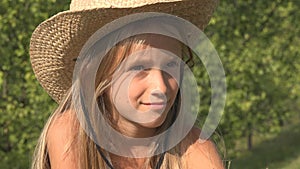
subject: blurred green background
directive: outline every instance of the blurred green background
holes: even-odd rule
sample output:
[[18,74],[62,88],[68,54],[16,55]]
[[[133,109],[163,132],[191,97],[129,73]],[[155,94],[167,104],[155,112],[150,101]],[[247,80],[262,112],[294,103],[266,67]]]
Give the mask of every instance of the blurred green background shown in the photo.
[[[219,54],[226,72],[227,84],[227,99],[223,117],[217,131],[219,135],[217,143],[222,151],[223,157],[230,169],[300,169],[300,80],[299,75],[300,71],[300,1],[276,0],[259,1],[255,0],[222,0],[205,32],[212,42]],[[28,51],[31,34],[37,25],[54,14],[69,8],[70,1],[54,0],[1,0],[0,5],[0,169],[22,169],[29,168],[34,147],[44,124],[57,105],[43,90],[37,81],[31,68]],[[200,96],[204,103],[208,103],[200,110],[205,113],[208,109],[210,97],[204,93]],[[204,85],[210,82],[202,80]]]

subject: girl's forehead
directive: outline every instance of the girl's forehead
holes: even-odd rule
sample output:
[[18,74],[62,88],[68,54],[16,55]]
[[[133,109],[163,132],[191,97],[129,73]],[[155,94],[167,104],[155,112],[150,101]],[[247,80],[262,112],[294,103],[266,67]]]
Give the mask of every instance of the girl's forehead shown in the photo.
[[166,50],[171,52],[178,56],[181,56],[182,48],[182,43],[174,38],[162,35],[151,34],[149,35],[138,36],[137,38],[138,42],[140,40],[144,42],[142,43],[137,43],[133,44],[131,51],[132,52],[138,50],[150,48],[154,48]]

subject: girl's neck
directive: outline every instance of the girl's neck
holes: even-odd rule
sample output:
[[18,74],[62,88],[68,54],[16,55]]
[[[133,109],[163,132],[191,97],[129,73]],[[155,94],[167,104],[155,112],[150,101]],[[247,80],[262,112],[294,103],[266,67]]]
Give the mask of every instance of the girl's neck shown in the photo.
[[120,132],[127,136],[135,138],[145,138],[154,136],[157,129],[155,128],[151,128],[145,127],[135,122],[130,121],[121,116],[120,115],[117,123],[118,129],[119,127]]
[[144,168],[145,162],[148,159],[142,158],[131,158],[119,156],[114,154],[110,154],[111,161],[114,167],[114,169],[129,169]]

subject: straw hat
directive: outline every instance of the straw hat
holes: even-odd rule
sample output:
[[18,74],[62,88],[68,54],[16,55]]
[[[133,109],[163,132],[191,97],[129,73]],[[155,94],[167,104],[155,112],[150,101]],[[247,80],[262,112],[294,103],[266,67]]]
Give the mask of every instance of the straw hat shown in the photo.
[[76,59],[85,43],[93,33],[94,33],[100,28],[118,18],[132,14],[146,12],[158,12],[165,13],[177,16],[187,20],[194,24],[203,30],[208,23],[217,4],[217,0],[72,0],[70,6],[70,10],[61,12],[41,23],[35,30],[32,35],[30,43],[30,57],[32,66],[36,76],[42,86],[55,101],[59,103],[64,96],[67,90],[71,87],[72,81],[72,75]]

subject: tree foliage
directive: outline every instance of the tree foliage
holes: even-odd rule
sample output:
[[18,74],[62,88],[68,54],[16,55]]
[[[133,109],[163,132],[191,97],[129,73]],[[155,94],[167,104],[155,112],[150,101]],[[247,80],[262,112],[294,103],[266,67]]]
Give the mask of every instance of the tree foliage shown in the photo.
[[236,0],[232,1],[221,1],[207,32],[215,46],[223,62],[226,72],[228,91],[225,113],[220,127],[224,136],[229,149],[234,147],[234,142],[244,136],[248,137],[248,148],[251,149],[252,145],[253,134],[263,134],[280,131],[281,126],[286,123],[288,118],[295,115],[299,109],[297,102],[299,95],[299,69],[300,59],[299,54],[300,34],[299,9],[300,5],[299,1],[291,1],[277,0],[273,1]]
[[[211,22],[206,31],[219,54],[226,72],[227,82],[227,100],[224,115],[220,125],[220,129],[226,143],[227,149],[233,149],[236,141],[244,137],[248,137],[248,145],[251,149],[252,137],[256,134],[263,134],[279,131],[281,126],[288,122],[288,117],[294,117],[300,110],[299,106],[300,82],[299,74],[300,66],[299,48],[300,40],[300,27],[299,17],[300,1],[288,1],[282,0],[266,1],[244,0],[221,0]],[[36,141],[47,118],[56,105],[42,89],[35,78],[31,68],[28,51],[31,34],[36,26],[47,18],[59,12],[67,9],[70,1],[42,0],[0,0],[0,9],[0,89],[0,168],[28,168]],[[209,103],[210,96],[204,88],[199,88],[204,97],[202,101]],[[198,79],[201,86],[206,86],[209,82]],[[206,76],[200,70],[199,75]],[[207,110],[207,106],[202,111]]]
[[17,168],[28,168],[31,160],[31,155],[39,135],[48,115],[52,112],[55,104],[42,89],[35,78],[30,64],[28,48],[31,34],[36,26],[51,15],[60,11],[67,7],[68,2],[57,2],[53,0],[2,0],[0,2],[0,52],[1,59],[0,64],[0,127],[0,168],[4,169],[8,168],[12,169]]

